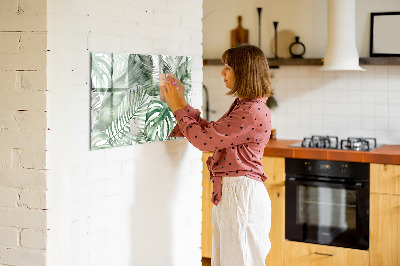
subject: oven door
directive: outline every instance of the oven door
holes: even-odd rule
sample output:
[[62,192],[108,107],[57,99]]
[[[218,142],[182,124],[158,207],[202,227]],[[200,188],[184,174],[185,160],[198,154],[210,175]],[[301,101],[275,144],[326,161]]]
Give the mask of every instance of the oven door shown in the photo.
[[354,183],[323,181],[317,179],[312,181],[304,178],[286,176],[286,205],[285,212],[286,218],[285,229],[286,239],[296,241],[360,249],[367,250],[369,245],[369,187],[368,183]]

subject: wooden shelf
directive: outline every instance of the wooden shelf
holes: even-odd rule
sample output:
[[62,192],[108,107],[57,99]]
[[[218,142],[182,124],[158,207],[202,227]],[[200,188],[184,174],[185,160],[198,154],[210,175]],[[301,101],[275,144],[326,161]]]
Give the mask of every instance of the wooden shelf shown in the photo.
[[360,65],[400,65],[400,57],[368,57],[366,58],[360,58],[359,63],[360,61]]
[[[323,58],[279,58],[277,59],[273,58],[269,58],[268,60],[270,68],[276,68],[280,66],[309,65],[323,65]],[[400,57],[368,57],[359,59],[360,65],[400,65]],[[203,66],[209,65],[207,66],[218,65],[222,65],[221,59],[203,59]]]
[[320,58],[279,58],[277,59],[273,58],[269,58],[268,60],[270,67],[277,67],[283,65],[323,65],[322,59]]
[[[279,59],[272,58],[268,58],[268,62],[270,67],[278,67],[282,65],[322,65],[322,59],[320,58],[277,58]],[[220,59],[204,59],[203,61],[203,65],[222,65],[222,63]]]

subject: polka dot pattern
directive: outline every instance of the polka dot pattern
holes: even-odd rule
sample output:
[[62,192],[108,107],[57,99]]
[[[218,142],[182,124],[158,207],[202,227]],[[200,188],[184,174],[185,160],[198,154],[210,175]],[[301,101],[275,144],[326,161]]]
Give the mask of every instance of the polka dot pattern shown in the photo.
[[271,127],[270,111],[265,105],[267,98],[258,98],[256,99],[236,99],[232,104],[229,110],[217,122],[209,122],[200,117],[200,112],[187,104],[185,110],[181,109],[174,112],[174,117],[180,122],[173,130],[170,135],[172,137],[182,135],[187,138],[193,146],[203,151],[215,151],[214,155],[207,160],[207,164],[213,184],[213,193],[212,200],[213,204],[217,205],[221,199],[221,181],[224,176],[246,176],[249,178],[264,182],[267,178],[263,170],[261,159],[263,155],[263,151],[269,140],[269,134]]

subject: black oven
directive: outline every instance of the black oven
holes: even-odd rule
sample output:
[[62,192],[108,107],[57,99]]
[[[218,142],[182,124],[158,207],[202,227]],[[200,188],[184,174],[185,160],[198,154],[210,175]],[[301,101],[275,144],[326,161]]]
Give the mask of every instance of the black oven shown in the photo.
[[288,240],[343,247],[367,250],[369,245],[369,164],[363,163],[299,159],[291,159],[287,158],[285,162],[286,175],[285,228],[285,236]]

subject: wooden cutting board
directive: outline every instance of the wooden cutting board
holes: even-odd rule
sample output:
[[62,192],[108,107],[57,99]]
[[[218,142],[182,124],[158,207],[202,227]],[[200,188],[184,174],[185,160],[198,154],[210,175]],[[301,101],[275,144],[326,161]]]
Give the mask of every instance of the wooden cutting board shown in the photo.
[[240,16],[238,16],[238,27],[235,29],[231,31],[231,48],[235,47],[239,44],[249,43],[248,42],[249,31],[241,26],[242,17]]

